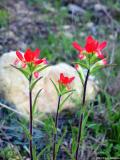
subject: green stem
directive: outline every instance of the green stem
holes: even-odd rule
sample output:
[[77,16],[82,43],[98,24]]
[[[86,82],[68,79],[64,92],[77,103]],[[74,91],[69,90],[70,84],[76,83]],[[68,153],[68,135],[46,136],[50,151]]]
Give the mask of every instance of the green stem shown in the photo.
[[59,111],[61,98],[61,94],[58,98],[58,103],[56,116],[55,121],[55,132],[53,136],[53,160],[56,160],[56,143],[57,135],[58,121]]
[[32,92],[30,88],[32,79],[32,75],[30,75],[29,82],[29,101],[30,111],[29,115],[30,113],[29,120],[29,132],[30,134],[29,143],[30,155],[30,159],[33,160],[32,149],[32,123],[33,119],[32,114]]
[[[82,127],[83,120],[84,116],[84,113],[81,113],[79,120],[79,128],[77,142],[77,147],[75,155],[75,159],[78,160],[79,160],[78,157],[78,153],[81,139]],[[88,69],[85,81],[84,85],[83,96],[82,105],[84,108],[86,97],[86,92],[88,79],[90,71],[89,69]]]

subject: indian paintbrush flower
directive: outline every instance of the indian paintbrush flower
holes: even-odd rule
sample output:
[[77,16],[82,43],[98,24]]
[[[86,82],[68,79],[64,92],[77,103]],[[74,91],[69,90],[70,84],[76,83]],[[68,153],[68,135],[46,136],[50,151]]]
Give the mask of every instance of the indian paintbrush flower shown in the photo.
[[53,137],[53,160],[56,160],[57,155],[56,150],[58,149],[55,149],[59,146],[56,147],[57,138],[57,134],[58,122],[59,114],[61,106],[61,99],[63,95],[69,93],[67,97],[63,100],[62,104],[62,106],[65,102],[71,95],[71,92],[74,90],[70,90],[70,86],[69,88],[70,83],[72,83],[72,81],[76,78],[74,77],[68,77],[63,75],[65,74],[61,73],[60,72],[60,76],[58,80],[58,85],[60,87],[57,87],[57,85],[51,80],[57,92],[58,96],[58,100],[57,111],[55,119],[55,129]]
[[42,89],[39,90],[35,97],[34,102],[32,96],[32,91],[34,87],[37,83],[42,77],[39,77],[39,72],[47,67],[47,62],[45,58],[41,59],[39,59],[40,51],[38,48],[36,50],[32,51],[32,50],[28,48],[25,52],[26,53],[21,53],[20,51],[16,51],[16,55],[17,57],[15,61],[14,60],[14,65],[12,65],[13,67],[17,69],[28,79],[29,83],[29,104],[30,108],[29,121],[29,143],[30,155],[30,159],[33,160],[33,156],[32,151],[33,153],[32,136],[32,131],[33,127],[32,127],[34,111],[35,106],[37,98],[40,93]]
[[70,83],[76,78],[74,77],[68,77],[63,75],[65,74],[61,73],[60,72],[60,77],[58,81],[59,85],[59,90],[61,95],[65,93],[63,92],[68,92],[66,91],[70,90]]
[[24,54],[19,51],[16,51],[16,54],[19,60],[20,61],[25,64],[31,64],[29,63],[34,64],[34,66],[38,65],[42,63],[47,64],[47,62],[45,58],[41,59],[39,59],[40,51],[38,48],[34,51],[32,51],[32,50],[28,48],[25,52]]
[[76,42],[72,42],[74,43],[72,44],[75,49],[79,51],[79,57],[81,60],[84,59],[80,57],[83,57],[83,55],[86,56],[89,54],[93,54],[94,55],[100,59],[104,59],[104,55],[102,54],[102,50],[106,47],[107,43],[106,41],[101,42],[101,43],[95,39],[91,36],[91,35],[86,38],[86,43],[84,47],[83,47]]
[[[80,78],[83,85],[83,94],[82,105],[81,114],[79,120],[78,134],[77,141],[77,145],[75,155],[75,159],[78,160],[78,153],[81,140],[83,120],[84,120],[85,110],[83,110],[83,108],[85,109],[86,94],[87,82],[90,74],[92,74],[102,68],[107,65],[107,61],[102,52],[105,47],[106,47],[107,43],[106,41],[101,42],[101,43],[95,39],[94,39],[91,35],[86,38],[86,42],[84,46],[85,47],[83,47],[76,42],[73,42],[72,44],[75,49],[79,52],[78,58],[78,62],[77,60],[75,67],[78,73]],[[87,73],[85,76],[84,73],[83,68],[87,69]]]

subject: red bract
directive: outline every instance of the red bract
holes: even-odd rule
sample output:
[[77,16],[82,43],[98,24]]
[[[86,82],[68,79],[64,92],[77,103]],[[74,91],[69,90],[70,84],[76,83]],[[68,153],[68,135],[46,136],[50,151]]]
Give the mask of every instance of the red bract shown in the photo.
[[83,53],[92,54],[96,54],[97,57],[101,59],[105,58],[104,57],[102,53],[100,52],[106,47],[107,43],[106,41],[105,41],[101,43],[95,39],[90,35],[90,37],[89,35],[86,39],[86,43],[84,47],[80,46],[77,42],[73,42],[73,44],[72,44],[74,48],[80,52],[80,54],[85,54]]
[[77,63],[75,66],[76,70],[78,70],[79,66]]
[[59,83],[65,85],[65,86],[71,83],[75,78],[76,77],[72,77],[68,78],[70,77],[65,77],[63,73],[60,74],[60,79],[58,81]]
[[86,49],[82,47],[76,42],[73,42],[72,44],[74,48],[80,52],[81,53]]
[[86,59],[86,56],[82,54],[79,54],[78,57],[81,61],[82,60]]
[[101,51],[107,46],[107,42],[105,41],[104,41],[100,43],[99,44],[96,51],[96,56],[100,59],[104,59],[104,56]]
[[94,53],[97,49],[99,44],[100,43],[91,36],[88,36],[86,39],[86,41],[85,48],[88,53]]
[[39,72],[34,72],[34,76],[36,79],[39,78]]
[[25,52],[24,54],[23,54],[18,51],[16,51],[16,54],[20,61],[21,61],[26,64],[27,63],[35,63],[33,64],[38,65],[42,63],[46,63],[46,59],[39,59],[40,51],[38,48],[34,51],[32,51],[32,50],[28,48]]
[[106,65],[107,65],[107,61],[105,57],[104,59],[101,60],[101,64]]
[[26,63],[23,62],[18,59],[15,59],[14,63],[13,63],[15,66],[19,66],[23,68],[27,67],[26,66]]
[[42,58],[44,59],[39,59],[34,62],[35,65],[37,65],[41,63],[48,64],[46,58]]

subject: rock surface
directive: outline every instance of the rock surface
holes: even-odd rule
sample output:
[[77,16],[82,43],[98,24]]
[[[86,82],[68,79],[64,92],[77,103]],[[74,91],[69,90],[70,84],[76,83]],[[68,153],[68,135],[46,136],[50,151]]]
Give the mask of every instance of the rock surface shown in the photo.
[[[76,100],[82,97],[82,85],[78,75],[75,69],[69,65],[64,63],[61,63],[56,65],[48,67],[48,68],[41,72],[41,76],[43,76],[43,77],[37,84],[33,91],[33,96],[34,98],[37,92],[41,87],[43,89],[38,99],[37,104],[37,110],[40,112],[47,113],[51,113],[56,112],[57,100],[57,95],[52,83],[51,83],[50,79],[52,79],[56,84],[59,77],[59,75],[61,72],[68,76],[75,76],[75,80],[72,82],[71,87],[76,90],[73,94],[71,98],[65,103],[64,108],[71,108],[77,106],[73,103],[72,98],[76,99]],[[3,94],[6,100],[16,105],[17,110],[27,115],[28,115],[29,111],[28,96],[28,82],[20,72],[13,68],[10,64],[14,64],[13,63],[16,57],[15,51],[13,51],[8,53],[2,54],[4,55],[0,57],[0,94]],[[92,79],[88,81],[87,92],[87,100],[90,100],[95,98],[97,91],[95,83]]]

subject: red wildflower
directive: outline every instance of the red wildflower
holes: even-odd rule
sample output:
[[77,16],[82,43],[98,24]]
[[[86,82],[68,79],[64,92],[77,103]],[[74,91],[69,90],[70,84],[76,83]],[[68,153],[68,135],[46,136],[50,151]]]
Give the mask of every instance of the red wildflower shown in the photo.
[[67,77],[66,78],[62,72],[60,75],[60,79],[58,81],[59,83],[65,85],[65,86],[71,83],[75,78],[76,77],[70,77],[72,78]]
[[35,63],[33,64],[37,65],[41,63],[46,62],[46,60],[44,59],[39,59],[40,50],[38,48],[34,51],[32,51],[32,50],[28,48],[24,54],[24,55],[18,51],[16,51],[16,54],[20,61],[22,61],[24,63]]
[[84,47],[80,46],[77,42],[73,42],[73,44],[72,44],[74,48],[80,52],[80,54],[84,54],[84,52],[88,53],[89,54],[94,54],[92,53],[96,54],[97,57],[101,59],[105,58],[104,57],[102,53],[100,52],[106,47],[107,43],[106,41],[105,41],[101,43],[95,39],[91,36],[91,35],[86,38],[86,43]]

